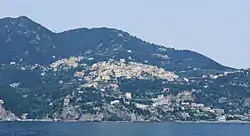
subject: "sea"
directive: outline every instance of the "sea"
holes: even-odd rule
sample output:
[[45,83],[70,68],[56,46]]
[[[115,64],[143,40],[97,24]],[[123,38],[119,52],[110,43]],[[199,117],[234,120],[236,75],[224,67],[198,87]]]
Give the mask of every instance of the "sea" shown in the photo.
[[230,123],[128,123],[110,122],[98,123],[76,122],[67,123],[57,122],[0,122],[0,136],[250,136],[250,124]]

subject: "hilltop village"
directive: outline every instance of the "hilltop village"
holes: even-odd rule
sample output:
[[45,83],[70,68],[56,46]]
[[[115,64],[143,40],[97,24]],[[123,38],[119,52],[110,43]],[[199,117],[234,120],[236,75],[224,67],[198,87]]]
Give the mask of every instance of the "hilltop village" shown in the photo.
[[[66,85],[74,85],[75,90],[62,97],[55,101],[51,100],[48,106],[61,108],[61,113],[56,113],[52,116],[48,116],[42,120],[57,120],[72,121],[76,120],[81,121],[140,121],[198,121],[202,120],[207,121],[250,120],[250,114],[230,114],[227,109],[220,108],[211,106],[206,103],[198,102],[197,96],[203,89],[191,88],[173,94],[171,88],[168,87],[168,83],[176,83],[187,84],[196,83],[197,79],[195,80],[191,78],[178,76],[176,73],[167,71],[162,68],[160,68],[146,64],[129,61],[122,59],[118,61],[110,59],[107,61],[94,63],[89,66],[87,64],[83,63],[84,57],[80,56],[78,57],[72,57],[61,59],[51,63],[49,67],[45,67],[40,65],[26,66],[19,65],[14,62],[10,62],[9,66],[14,66],[24,71],[29,70],[42,69],[40,76],[45,79],[48,76],[58,76],[62,73],[71,74],[72,79],[67,81],[62,77],[57,79],[57,84]],[[156,86],[154,91],[148,92],[145,90],[127,90],[122,87],[125,81],[134,81],[132,80],[141,81],[151,81],[149,82],[157,81],[161,82],[162,86]],[[221,78],[231,74],[245,72],[243,71],[233,71],[216,74],[217,75],[202,75],[200,78],[208,82],[201,87],[205,89],[209,88],[209,82],[218,78]],[[29,114],[25,113],[19,118],[5,112],[1,112],[6,114],[0,116],[3,118],[8,115],[10,119],[21,120],[29,120]],[[19,88],[20,83],[12,83],[8,85],[13,88]],[[228,101],[227,97],[221,97],[219,101]],[[62,101],[62,105],[58,105],[58,101]],[[147,95],[141,95],[144,93],[151,93]],[[2,99],[1,101],[2,105],[4,102]],[[27,95],[22,96],[27,98]]]

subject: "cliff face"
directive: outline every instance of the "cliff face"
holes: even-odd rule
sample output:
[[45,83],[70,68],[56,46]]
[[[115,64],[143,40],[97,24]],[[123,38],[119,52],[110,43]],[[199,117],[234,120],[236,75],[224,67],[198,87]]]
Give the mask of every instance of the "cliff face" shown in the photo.
[[4,107],[3,109],[2,105],[0,105],[0,120],[3,121],[16,121],[21,119],[19,118],[9,111],[7,111]]

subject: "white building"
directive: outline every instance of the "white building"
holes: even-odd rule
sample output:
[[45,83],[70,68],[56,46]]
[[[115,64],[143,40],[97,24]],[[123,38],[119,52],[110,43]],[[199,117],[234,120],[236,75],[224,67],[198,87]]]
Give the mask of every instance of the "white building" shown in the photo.
[[15,65],[17,63],[15,62],[10,62],[10,65]]
[[226,121],[226,116],[220,116],[216,119],[219,121]]
[[120,59],[121,64],[122,63],[125,63],[127,61],[124,59]]
[[0,100],[0,105],[4,104],[4,101],[2,100]]
[[70,101],[69,99],[65,98],[64,101],[64,106],[68,106]]
[[163,105],[167,105],[171,103],[170,100],[171,99],[166,98],[162,98],[164,99],[155,100],[155,102],[151,105],[155,107]]
[[20,84],[21,83],[12,83],[8,85],[13,88],[17,88]]
[[118,104],[121,102],[118,100],[113,100],[115,101],[111,101],[111,105]]
[[150,106],[146,105],[137,103],[135,103],[135,106],[140,109],[144,109],[144,110],[148,108]]
[[42,71],[41,76],[45,76],[45,72],[43,72]]
[[189,79],[185,77],[184,80],[187,82],[189,82]]
[[197,104],[198,109],[199,108],[203,108],[204,106],[204,104]]
[[126,93],[125,95],[127,99],[132,99],[132,94],[130,93]]
[[225,113],[224,109],[213,109],[212,111],[216,114],[220,115],[225,114]]
[[132,53],[132,50],[127,50],[128,53]]

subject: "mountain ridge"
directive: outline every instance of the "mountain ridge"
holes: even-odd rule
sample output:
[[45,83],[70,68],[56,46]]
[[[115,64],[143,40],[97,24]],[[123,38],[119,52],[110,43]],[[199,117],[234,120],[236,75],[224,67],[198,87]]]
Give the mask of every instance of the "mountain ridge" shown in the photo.
[[12,112],[15,117],[24,120],[28,119],[98,121],[149,121],[204,120],[217,120],[226,118],[230,120],[235,119],[250,120],[250,93],[250,75],[248,70],[236,69],[224,66],[201,54],[194,51],[186,50],[180,50],[150,43],[128,33],[114,28],[100,27],[102,28],[82,28],[70,30],[59,33],[55,33],[26,17],[22,16],[18,18],[8,18],[0,20],[0,98],[2,108],[8,113]]
[[[92,45],[93,46],[97,46],[93,40],[98,40],[99,37],[99,42],[103,42],[101,41],[114,38],[118,40],[124,40],[117,44],[126,44],[126,42],[130,41],[129,45],[136,44],[133,46],[144,45],[149,47],[147,48],[154,48],[161,47],[167,49],[172,49],[161,45],[152,44],[134,36],[133,36],[126,32],[113,28],[102,27],[98,28],[82,28],[63,31],[65,32],[57,33],[53,32],[28,18],[29,17],[22,16],[21,17],[13,18],[6,18],[1,20],[12,20],[17,21],[16,24],[19,25],[23,23],[23,22],[28,23],[33,25],[37,25],[38,29],[37,31],[43,30],[40,34],[36,35],[43,35],[45,31],[47,37],[44,38],[50,38],[48,39],[47,39],[46,43],[42,43],[40,46],[47,44],[46,46],[49,46],[47,50],[53,51],[55,47],[52,48],[53,45],[62,48],[63,45],[67,49],[69,45],[64,45],[66,43],[69,44],[76,44],[72,46],[78,46],[79,50],[84,50],[82,46],[89,46],[90,49]],[[190,55],[197,53],[196,54],[201,57],[206,58],[211,62],[213,61],[213,65],[216,65],[222,69],[232,69],[224,66],[203,55],[193,51],[187,50],[180,50],[180,52],[185,52],[190,53]],[[67,54],[70,55],[74,55],[77,50],[76,48],[74,52],[72,48],[72,50],[73,54]],[[87,44],[84,45],[80,45],[78,44],[82,42]],[[91,40],[90,40],[86,37],[91,37],[93,39]],[[104,37],[107,35],[111,36],[113,37]],[[78,36],[82,36],[80,37],[76,39],[77,35]],[[74,43],[72,42],[76,41],[79,43]],[[67,40],[62,42],[61,40]],[[85,42],[88,41],[90,42],[88,43]],[[72,35],[76,35],[76,36],[72,36]],[[81,40],[85,40],[84,42]],[[61,51],[57,51],[57,53],[59,52]],[[107,45],[110,46],[111,44]],[[85,36],[86,38],[84,39]]]

